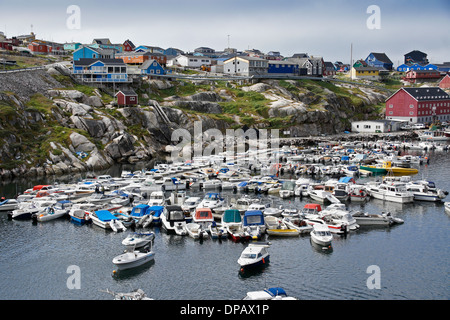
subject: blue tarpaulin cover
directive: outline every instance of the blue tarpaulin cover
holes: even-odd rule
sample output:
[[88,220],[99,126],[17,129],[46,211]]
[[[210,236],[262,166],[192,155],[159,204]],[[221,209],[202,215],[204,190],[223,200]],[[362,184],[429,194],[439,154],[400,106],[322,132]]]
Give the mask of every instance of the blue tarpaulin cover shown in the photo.
[[118,218],[113,215],[110,211],[104,210],[95,211],[95,212],[99,220],[107,222],[105,221],[117,220]]

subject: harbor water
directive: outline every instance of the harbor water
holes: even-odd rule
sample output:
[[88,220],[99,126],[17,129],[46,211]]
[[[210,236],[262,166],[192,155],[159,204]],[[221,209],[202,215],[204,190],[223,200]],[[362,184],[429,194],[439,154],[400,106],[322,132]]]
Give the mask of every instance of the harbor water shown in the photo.
[[[148,228],[156,233],[153,248],[156,260],[142,267],[114,274],[113,258],[124,251],[122,241],[131,230],[116,233],[91,225],[77,225],[66,219],[34,224],[29,220],[21,221],[9,220],[4,212],[0,214],[0,300],[43,300],[110,300],[112,296],[102,291],[107,289],[117,292],[129,292],[140,288],[151,298],[158,300],[221,300],[240,299],[249,291],[261,290],[268,287],[283,287],[290,296],[306,300],[416,300],[446,300],[450,298],[448,270],[450,260],[449,245],[450,216],[445,213],[443,203],[419,202],[404,205],[372,199],[364,204],[348,203],[349,209],[376,213],[387,211],[404,220],[403,224],[386,227],[361,227],[345,236],[333,235],[332,248],[325,250],[312,244],[309,235],[280,238],[265,236],[264,240],[270,241],[270,264],[263,269],[250,274],[240,274],[237,260],[248,243],[237,243],[230,240],[194,240],[187,236],[169,235],[158,227]],[[421,165],[419,173],[412,178],[434,181],[442,190],[450,191],[450,157],[448,152],[429,152],[430,163]],[[263,203],[270,202],[277,206],[301,208],[312,200],[306,197],[286,199],[268,195],[259,195]],[[0,186],[0,194],[9,198],[36,184],[54,181],[19,181]],[[236,197],[241,195],[223,191],[222,195],[227,198]],[[79,271],[79,282],[73,282],[74,269]],[[195,187],[188,192],[197,195],[204,195]],[[120,176],[120,168],[113,168],[112,176]],[[376,269],[379,287],[372,285]],[[357,178],[362,183],[374,178]]]

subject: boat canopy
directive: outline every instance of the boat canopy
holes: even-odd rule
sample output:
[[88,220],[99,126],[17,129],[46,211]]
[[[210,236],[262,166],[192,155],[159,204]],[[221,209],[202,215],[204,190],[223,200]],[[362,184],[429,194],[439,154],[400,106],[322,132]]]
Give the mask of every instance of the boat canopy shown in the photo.
[[196,219],[213,219],[212,210],[209,208],[197,208],[194,217]]
[[132,208],[131,215],[137,217],[141,217],[147,214],[149,210],[150,206],[145,204],[140,204]]
[[158,217],[160,216],[164,208],[163,206],[152,206],[148,208],[148,212],[153,215],[153,216]]
[[264,291],[268,293],[272,296],[287,296],[287,295],[284,289],[279,287],[272,287],[274,288],[269,288],[265,290]]
[[341,177],[339,180],[340,183],[355,183],[355,181],[353,177]]
[[246,211],[243,218],[243,222],[244,226],[255,225],[264,225],[265,223],[264,219],[264,215],[262,211],[258,210],[248,210],[250,211]]
[[110,211],[106,210],[98,210],[100,211],[95,211],[96,216],[100,219],[100,220],[105,222],[113,220],[117,220],[118,218],[111,213]]
[[239,210],[235,209],[234,209],[225,210],[225,211],[223,215],[223,221],[226,223],[231,223],[236,222],[238,223],[242,221],[242,218],[240,214]]
[[320,204],[310,203],[304,205],[304,209],[314,209],[318,211],[321,211],[321,207]]

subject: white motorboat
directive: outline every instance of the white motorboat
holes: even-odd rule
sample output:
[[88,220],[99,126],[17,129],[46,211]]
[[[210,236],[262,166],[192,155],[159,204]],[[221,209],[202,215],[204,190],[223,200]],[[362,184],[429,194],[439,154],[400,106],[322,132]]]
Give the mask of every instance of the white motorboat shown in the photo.
[[149,262],[154,260],[155,254],[152,250],[151,241],[150,246],[142,251],[136,250],[134,246],[128,246],[125,252],[115,257],[112,261],[118,268],[120,270],[130,269],[141,266]]
[[209,237],[207,230],[205,230],[201,224],[193,222],[189,222],[191,223],[187,223],[185,229],[186,227],[187,234],[194,239],[205,239]]
[[268,264],[270,260],[270,255],[267,249],[270,247],[270,243],[266,242],[260,242],[262,243],[255,242],[257,243],[251,243],[244,249],[239,258],[237,262],[240,266],[242,271],[257,267],[264,266]]
[[310,233],[311,239],[311,241],[321,246],[327,247],[331,245],[332,241],[332,235],[330,231],[326,225],[322,224],[314,224],[313,229]]
[[31,201],[33,202],[24,203],[20,203],[19,207],[16,209],[10,212],[8,212],[8,217],[13,219],[20,220],[31,219],[32,215],[35,214],[40,213],[38,212],[43,211],[48,207],[53,205],[57,202],[55,201]]
[[93,193],[87,198],[86,199],[87,202],[94,204],[103,204],[108,203],[115,198],[114,196],[101,193]]
[[283,217],[282,221],[288,228],[293,229],[297,229],[302,234],[309,233],[314,228],[310,225],[309,225],[304,221],[300,221],[298,224],[294,222],[294,221],[287,217]]
[[312,199],[321,203],[337,203],[341,202],[337,198],[333,196],[332,191],[333,191],[331,186],[317,185],[311,184],[308,189],[308,194]]
[[354,218],[349,211],[346,210],[344,204],[332,204],[319,213],[319,216],[328,224],[339,225],[346,225],[348,230],[346,231],[353,231],[359,228],[359,226]]
[[184,213],[181,206],[174,206],[166,206],[162,212],[161,216],[161,220],[162,226],[168,233],[174,233],[178,235],[187,235],[186,226],[186,221]]
[[297,298],[288,296],[285,291],[284,289],[277,287],[273,287],[264,290],[258,291],[253,291],[247,292],[247,295],[242,299],[245,300],[298,300]]
[[153,241],[155,237],[155,233],[153,232],[133,232],[135,233],[130,233],[122,242],[123,245],[128,246],[135,246],[135,248],[139,248],[144,246],[148,244],[152,241]]
[[183,211],[187,211],[191,212],[195,210],[201,202],[203,200],[199,197],[187,197],[184,202],[183,205],[181,205]]
[[201,202],[197,207],[198,208],[209,208],[212,210],[222,207],[225,205],[225,199],[221,197],[219,193],[208,192],[205,196]]
[[299,229],[291,227],[284,222],[283,219],[277,217],[271,216],[267,216],[269,217],[265,217],[266,231],[267,234],[271,236],[283,236],[281,237],[290,236],[299,236],[301,232]]
[[411,192],[406,190],[406,184],[402,182],[382,183],[371,182],[366,184],[366,188],[371,196],[377,199],[394,202],[401,203],[409,203],[414,201],[414,194]]
[[444,205],[444,209],[446,213],[450,214],[450,202],[445,202]]
[[41,211],[32,215],[32,220],[38,222],[44,222],[67,216],[71,208],[72,204],[70,201],[66,200],[63,201],[61,201],[57,202],[54,206],[48,207],[43,211]]
[[202,189],[220,189],[222,186],[222,181],[218,179],[210,179],[204,181],[200,184]]
[[267,216],[271,216],[280,217],[283,211],[283,210],[282,206],[278,207],[279,208],[271,207],[269,206],[263,210],[264,215]]
[[164,192],[162,191],[155,191],[151,193],[148,203],[149,206],[163,206],[165,205],[165,201]]
[[390,226],[390,225],[403,223],[403,220],[399,218],[393,217],[390,212],[386,213],[376,214],[378,213],[356,212],[352,214],[353,217],[359,225],[364,226],[374,226],[381,225]]
[[3,211],[11,211],[17,209],[19,205],[18,201],[15,199],[5,199],[0,202],[0,212]]
[[90,212],[90,218],[94,224],[104,229],[110,229],[114,231],[115,232],[120,231],[124,231],[127,229],[126,228],[120,220],[120,219],[110,212],[111,211],[105,210],[98,210],[96,211]]
[[217,222],[213,222],[213,223],[209,225],[209,229],[208,230],[210,234],[212,239],[227,239],[228,235],[227,229],[223,226],[220,224],[215,223]]
[[207,230],[214,220],[213,214],[211,209],[209,208],[197,208],[194,213],[192,218],[193,222],[201,225],[204,230]]
[[427,182],[423,181],[415,181],[406,184],[406,190],[413,193],[414,200],[423,201],[427,201],[436,202],[440,201],[446,197],[446,194],[442,190],[435,188],[429,188]]
[[349,197],[349,198],[351,202],[364,202],[368,200],[370,196],[369,194],[363,185],[359,185],[355,184],[350,186]]

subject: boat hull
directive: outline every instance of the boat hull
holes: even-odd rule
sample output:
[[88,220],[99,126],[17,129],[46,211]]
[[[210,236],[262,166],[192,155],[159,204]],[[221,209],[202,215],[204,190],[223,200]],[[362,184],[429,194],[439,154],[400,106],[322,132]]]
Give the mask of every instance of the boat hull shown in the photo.
[[118,256],[113,259],[113,263],[116,265],[119,270],[123,270],[135,268],[143,265],[149,262],[154,260],[155,255],[154,251],[149,253],[137,255],[139,256],[136,259],[132,260],[129,259],[128,253],[123,254]]

